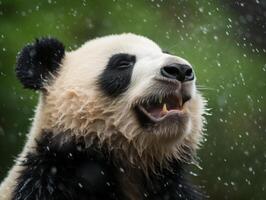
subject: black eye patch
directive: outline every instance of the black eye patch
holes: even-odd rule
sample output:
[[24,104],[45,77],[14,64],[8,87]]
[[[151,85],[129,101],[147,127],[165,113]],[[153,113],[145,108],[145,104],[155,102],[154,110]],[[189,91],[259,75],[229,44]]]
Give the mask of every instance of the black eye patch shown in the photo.
[[107,68],[118,69],[124,69],[126,68],[133,67],[133,65],[134,65],[136,61],[136,57],[132,55],[120,53],[118,54],[116,54],[112,56],[109,60],[108,65],[107,63]]
[[106,67],[98,79],[98,84],[103,91],[105,93],[109,96],[115,97],[119,95],[126,91],[130,83],[133,69],[134,65],[136,61],[136,56],[128,54],[123,53],[119,53],[112,56],[109,60]]

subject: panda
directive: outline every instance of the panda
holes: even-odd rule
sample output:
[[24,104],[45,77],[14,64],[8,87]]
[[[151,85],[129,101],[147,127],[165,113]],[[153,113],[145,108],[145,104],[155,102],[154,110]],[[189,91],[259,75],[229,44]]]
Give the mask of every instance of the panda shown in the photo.
[[40,91],[40,96],[32,126],[28,135],[26,145],[1,185],[0,190],[0,200],[70,200],[100,199],[113,200],[144,200],[203,199],[205,195],[195,186],[186,179],[186,166],[195,160],[196,151],[203,140],[204,116],[206,101],[196,87],[194,70],[188,61],[164,51],[155,43],[146,37],[130,33],[111,35],[90,40],[77,49],[66,53],[63,43],[53,38],[44,38],[38,39],[32,44],[26,45],[18,55],[17,59],[16,72],[17,77],[25,88]]

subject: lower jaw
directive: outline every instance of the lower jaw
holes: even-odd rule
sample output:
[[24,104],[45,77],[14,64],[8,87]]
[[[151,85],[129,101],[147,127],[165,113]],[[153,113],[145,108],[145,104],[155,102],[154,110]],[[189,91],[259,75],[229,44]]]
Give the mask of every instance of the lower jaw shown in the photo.
[[153,115],[149,113],[145,108],[141,106],[137,106],[136,108],[138,111],[143,113],[143,115],[147,115],[146,116],[151,122],[155,123],[159,123],[163,121],[167,120],[172,117],[181,117],[185,114],[183,110],[173,110],[167,111],[167,113],[159,117],[151,116]]
[[145,114],[141,108],[136,106],[135,111],[137,118],[142,127],[151,129],[152,128],[156,128],[160,127],[160,129],[172,129],[173,134],[175,134],[177,133],[179,129],[185,129],[182,127],[185,127],[188,122],[189,117],[188,116],[184,111],[177,111],[173,112],[171,111],[166,115],[159,119],[151,118],[146,112]]

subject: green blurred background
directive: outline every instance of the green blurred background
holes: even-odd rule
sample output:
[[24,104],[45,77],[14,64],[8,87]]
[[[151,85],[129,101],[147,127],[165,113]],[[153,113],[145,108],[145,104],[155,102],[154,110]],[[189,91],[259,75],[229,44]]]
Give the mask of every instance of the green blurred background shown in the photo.
[[74,49],[91,38],[114,33],[129,32],[145,35],[158,43],[165,49],[189,60],[193,65],[197,74],[197,79],[200,89],[208,100],[211,116],[207,116],[207,122],[206,140],[199,154],[201,168],[192,167],[191,176],[209,195],[211,199],[266,199],[266,107],[265,103],[266,89],[266,1],[262,0],[237,1],[227,0],[206,1],[164,0],[137,1],[111,0],[100,1],[96,0],[70,1],[56,0],[40,1],[0,0],[0,182],[12,165],[16,155],[20,152],[25,141],[25,135],[29,130],[37,100],[38,94],[32,91],[24,90],[15,77],[14,69],[17,52],[26,44],[41,36],[54,36],[63,42],[68,50]]

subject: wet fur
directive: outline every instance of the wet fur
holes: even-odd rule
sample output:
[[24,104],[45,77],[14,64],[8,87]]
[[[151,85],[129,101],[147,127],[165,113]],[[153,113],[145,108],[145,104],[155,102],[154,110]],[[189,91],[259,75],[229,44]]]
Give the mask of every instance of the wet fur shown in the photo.
[[90,146],[87,147],[83,137],[77,139],[75,136],[69,137],[69,133],[60,133],[44,132],[42,138],[37,142],[36,153],[29,152],[23,160],[21,164],[25,167],[18,179],[18,183],[15,189],[13,199],[16,200],[67,200],[104,199],[110,200],[129,199],[145,199],[150,200],[169,199],[192,200],[201,199],[202,195],[192,186],[186,182],[183,164],[177,161],[170,162],[171,170],[167,169],[163,169],[157,166],[156,174],[151,172],[148,177],[144,174],[142,170],[136,166],[134,167],[128,163],[117,158],[115,151],[111,151],[107,148],[98,144],[96,139]]
[[[53,91],[52,93],[57,95],[57,97],[51,96],[46,96],[46,103],[48,106],[45,110],[48,121],[46,128],[51,128],[57,132],[64,132],[71,129],[70,135],[85,136],[86,143],[90,144],[95,138],[99,138],[99,142],[113,148],[117,148],[127,155],[127,160],[132,163],[140,166],[145,170],[154,168],[154,163],[159,163],[166,166],[168,162],[176,159],[185,162],[190,162],[202,138],[202,134],[199,134],[203,125],[199,117],[203,113],[197,113],[197,110],[201,110],[204,105],[192,100],[191,103],[194,107],[187,111],[195,114],[192,117],[193,123],[198,125],[193,128],[190,134],[183,138],[182,143],[177,142],[181,137],[179,134],[175,135],[167,135],[167,131],[173,127],[168,126],[164,129],[156,126],[157,132],[166,133],[164,136],[150,134],[154,131],[153,128],[147,130],[139,128],[135,113],[129,112],[125,112],[125,110],[130,110],[132,106],[122,100],[111,103],[107,97],[99,93],[86,93],[76,90],[69,90],[58,87],[53,87],[55,90],[66,91],[62,93]],[[196,97],[201,99],[201,96]]]
[[16,73],[17,77],[21,82],[25,88],[33,89],[37,90],[43,88],[44,83],[46,79],[48,79],[51,74],[55,73],[58,69],[63,57],[64,57],[65,53],[64,45],[56,39],[52,38],[43,38],[41,39],[36,39],[35,43],[29,44],[23,48],[21,52],[18,55],[17,60]]
[[[197,90],[190,88],[193,92],[192,99],[184,105],[186,116],[177,124],[172,123],[148,128],[140,125],[136,113],[132,111],[137,103],[141,102],[145,96],[151,97],[156,94],[164,95],[164,91],[155,79],[154,75],[162,63],[162,59],[169,63],[177,60],[183,63],[188,62],[176,56],[163,54],[159,46],[147,38],[131,34],[109,36],[89,41],[77,50],[70,52],[64,52],[61,57],[46,56],[43,62],[38,62],[30,57],[28,49],[43,44],[41,47],[45,47],[47,43],[37,42],[23,50],[19,60],[17,75],[25,87],[45,91],[41,94],[33,125],[29,134],[27,143],[19,158],[0,188],[0,198],[6,200],[24,198],[34,199],[34,195],[42,199],[61,199],[60,192],[68,198],[86,196],[95,197],[99,194],[92,188],[78,189],[79,166],[86,165],[89,169],[91,165],[110,172],[103,182],[110,179],[115,183],[111,193],[102,184],[94,183],[108,194],[115,193],[118,199],[142,199],[146,190],[151,200],[166,196],[166,200],[170,194],[171,199],[182,199],[184,195],[188,199],[194,199],[202,197],[185,181],[183,167],[192,160],[202,140],[202,132],[204,123],[205,101]],[[98,84],[100,75],[106,67],[111,56],[118,53],[126,53],[130,55],[136,55],[136,63],[132,72],[130,84],[126,80],[127,86],[122,88],[122,93],[114,92],[116,96],[106,95]],[[118,172],[121,165],[128,171],[128,176],[122,175]],[[60,170],[52,176],[49,170],[54,166]],[[37,70],[32,79],[28,70],[34,69],[36,66]],[[54,52],[53,45],[53,39],[49,42],[47,48]],[[67,159],[67,153],[73,151],[74,160]],[[83,147],[80,153],[76,148],[80,141]],[[146,61],[138,62],[141,56],[147,57]],[[88,158],[96,161],[87,166]],[[85,180],[85,185],[89,185],[87,181],[95,182],[90,180]],[[52,68],[44,68],[50,63]],[[41,51],[37,51],[39,56],[43,55]],[[65,188],[58,188],[61,183]],[[183,88],[192,87],[186,84]],[[32,189],[36,189],[33,196]],[[56,160],[54,155],[59,156]],[[155,190],[159,194],[154,194]]]

